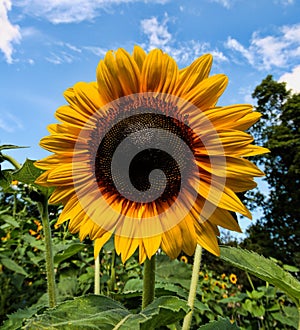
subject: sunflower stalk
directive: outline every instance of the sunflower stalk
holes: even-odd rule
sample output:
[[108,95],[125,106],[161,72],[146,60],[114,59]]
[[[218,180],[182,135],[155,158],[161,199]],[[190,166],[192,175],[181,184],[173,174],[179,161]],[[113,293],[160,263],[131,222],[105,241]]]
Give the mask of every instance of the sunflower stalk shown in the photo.
[[18,162],[12,157],[8,155],[4,154],[1,153],[1,159],[4,160],[5,160],[11,163],[15,168],[17,170],[21,168],[21,164]]
[[54,308],[57,302],[56,295],[56,290],[55,277],[54,268],[53,251],[51,234],[51,230],[49,221],[48,208],[48,200],[45,195],[41,194],[41,200],[38,202],[38,206],[41,217],[43,227],[44,235],[45,249],[46,269],[47,283],[48,297],[49,307]]
[[201,246],[197,244],[195,253],[194,258],[193,268],[191,281],[189,294],[188,301],[188,305],[191,309],[189,313],[185,316],[183,323],[182,330],[186,330],[190,329],[193,313],[194,306],[196,295],[196,291],[198,282],[199,274],[201,263],[202,252],[202,248]]
[[151,259],[146,259],[144,263],[143,285],[142,305],[142,309],[144,309],[154,300],[155,292],[155,273],[156,259],[154,254]]
[[112,292],[114,291],[116,279],[116,270],[115,266],[116,262],[116,253],[114,249],[112,252],[111,268],[109,284],[109,291]]
[[100,293],[100,257],[99,259],[100,252],[95,259],[95,265],[94,282],[94,293],[95,295],[99,295]]

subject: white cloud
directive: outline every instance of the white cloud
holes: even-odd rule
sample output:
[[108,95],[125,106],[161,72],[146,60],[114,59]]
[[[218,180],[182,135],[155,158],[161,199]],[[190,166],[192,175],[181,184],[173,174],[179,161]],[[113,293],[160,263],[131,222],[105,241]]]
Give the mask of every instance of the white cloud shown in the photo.
[[4,54],[7,63],[13,63],[12,53],[13,55],[13,43],[19,43],[21,39],[20,29],[18,25],[14,25],[9,21],[8,17],[8,13],[11,9],[12,4],[10,0],[2,0],[0,3],[0,24],[1,28],[0,39],[0,49]]
[[166,13],[161,21],[156,17],[145,19],[141,21],[141,27],[142,31],[148,38],[147,42],[142,45],[148,51],[154,48],[159,48],[166,52],[174,58],[179,64],[183,65],[188,64],[197,58],[205,53],[209,52],[213,55],[215,60],[219,62],[227,61],[227,59],[223,53],[216,49],[215,50],[211,49],[210,44],[206,42],[200,42],[196,40],[190,40],[178,42],[169,30],[168,24],[171,20]]
[[161,22],[158,21],[157,17],[154,17],[147,19],[142,20],[141,23],[142,32],[148,36],[149,40],[149,49],[157,48],[161,48],[164,47],[169,44],[172,38],[172,36],[169,32],[167,27],[168,17],[169,16],[165,15],[164,20]]
[[300,58],[300,24],[296,24],[294,25],[288,25],[280,27],[274,35],[261,36],[259,32],[254,32],[250,41],[250,46],[247,48],[234,38],[229,37],[225,44],[226,47],[241,55],[253,66],[260,69],[269,70],[273,67],[281,68],[288,67]]
[[[101,11],[112,10],[114,6],[128,3],[141,2],[148,2],[145,0],[84,0],[86,1],[78,0],[17,0],[16,5],[23,7],[23,11],[27,14],[32,16],[41,17],[55,24],[66,23],[78,23],[87,20],[91,20],[100,15]],[[164,4],[171,0],[152,0],[151,3]]]
[[240,53],[241,53],[241,55],[247,59],[250,64],[254,64],[254,60],[253,55],[250,50],[247,49],[235,39],[228,37],[227,42],[226,40],[225,46],[231,49]]
[[275,0],[275,2],[274,0],[275,4],[280,4],[285,6],[292,5],[293,5],[295,1],[293,0]]
[[17,117],[10,113],[6,112],[5,113],[3,112],[0,117],[0,129],[1,129],[8,133],[12,133],[16,131],[18,129],[23,129],[23,125]]
[[232,6],[232,2],[234,1],[230,0],[210,0],[210,2],[212,2],[220,4],[224,7],[228,9]]
[[286,82],[287,89],[291,89],[294,93],[300,93],[300,65],[298,65],[292,69],[292,72],[289,72],[284,74],[280,77],[278,81],[281,82]]
[[104,57],[108,50],[104,48],[93,46],[86,46],[82,48],[85,50],[86,50],[99,57]]

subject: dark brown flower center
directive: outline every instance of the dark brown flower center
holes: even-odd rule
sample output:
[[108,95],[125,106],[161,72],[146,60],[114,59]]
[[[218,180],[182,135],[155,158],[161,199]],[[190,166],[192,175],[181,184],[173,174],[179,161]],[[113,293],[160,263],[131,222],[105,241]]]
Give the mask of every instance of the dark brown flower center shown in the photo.
[[[193,132],[177,114],[178,110],[171,104],[155,104],[155,99],[151,98],[140,104],[120,103],[118,107],[110,110],[107,119],[97,123],[97,129],[92,135],[91,151],[96,153],[95,161],[93,165],[98,186],[103,195],[109,193],[134,202],[143,202],[152,201],[171,204],[175,201],[183,184],[182,177],[188,177],[191,173],[193,159],[186,153],[186,147],[193,151]],[[103,130],[107,131],[104,135]]]

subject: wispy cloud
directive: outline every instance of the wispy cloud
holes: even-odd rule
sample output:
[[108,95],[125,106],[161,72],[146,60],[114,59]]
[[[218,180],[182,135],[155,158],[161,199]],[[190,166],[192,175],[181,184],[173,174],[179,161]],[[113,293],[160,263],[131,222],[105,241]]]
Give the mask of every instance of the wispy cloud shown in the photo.
[[0,130],[2,130],[6,132],[7,133],[12,133],[18,130],[19,129],[23,129],[23,125],[20,120],[19,118],[18,118],[14,115],[8,112],[4,112],[6,113],[0,113]]
[[211,2],[217,3],[228,9],[231,7],[234,1],[232,0],[208,0]]
[[217,49],[211,49],[210,44],[206,42],[201,42],[196,40],[178,41],[176,39],[169,30],[168,23],[173,20],[165,13],[164,16],[161,20],[157,17],[152,17],[141,21],[141,27],[143,34],[149,39],[143,45],[148,51],[154,48],[159,48],[170,54],[178,63],[183,65],[188,63],[207,52],[212,53],[216,61],[227,61],[226,56],[222,52]]
[[2,0],[0,3],[0,24],[1,28],[0,39],[0,49],[3,53],[8,64],[13,62],[12,54],[13,54],[13,43],[19,43],[21,39],[20,27],[11,23],[8,17],[8,13],[11,9],[12,4],[11,0]]
[[[77,23],[88,20],[89,21],[100,15],[104,11],[113,10],[116,5],[118,5],[139,2],[143,2],[147,3],[149,1],[143,0],[84,0],[86,1],[78,0],[63,0],[59,1],[55,0],[20,0],[15,3],[23,9],[24,13],[29,15],[43,18],[55,24],[66,23]],[[151,3],[164,4],[171,0],[152,0]]]
[[299,59],[300,53],[300,24],[294,24],[296,25],[283,26],[279,28],[274,35],[261,36],[259,32],[254,32],[250,41],[249,47],[244,46],[237,40],[231,37],[228,38],[225,44],[226,47],[238,53],[250,63],[251,65],[263,70],[270,70],[272,67],[283,68],[290,66],[295,60]]
[[287,89],[291,89],[293,93],[300,93],[300,65],[298,65],[294,67],[291,72],[286,73],[281,76],[278,81],[281,82],[286,82]]
[[295,0],[275,0],[275,2],[274,0],[275,4],[280,4],[286,6],[293,5],[295,2]]

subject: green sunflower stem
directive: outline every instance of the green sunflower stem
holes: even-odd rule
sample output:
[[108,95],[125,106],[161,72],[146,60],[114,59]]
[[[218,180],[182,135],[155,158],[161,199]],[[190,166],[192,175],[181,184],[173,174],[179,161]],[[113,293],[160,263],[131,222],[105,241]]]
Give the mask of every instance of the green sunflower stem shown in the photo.
[[2,159],[7,161],[11,163],[15,168],[17,170],[21,168],[21,164],[17,162],[14,158],[10,156],[5,154],[1,154],[1,157]]
[[156,260],[155,255],[150,259],[146,259],[144,263],[143,285],[142,305],[142,309],[144,309],[154,300],[155,292],[155,270]]
[[95,295],[99,295],[100,293],[100,256],[100,252],[97,257],[95,259],[95,265],[94,282],[94,293]]
[[192,319],[195,300],[198,281],[201,262],[202,252],[202,248],[201,246],[197,244],[195,253],[194,258],[193,268],[191,281],[189,294],[188,301],[188,305],[191,309],[191,310],[185,317],[183,323],[182,330],[186,330],[190,329]]
[[41,194],[41,199],[38,203],[38,206],[41,217],[43,227],[45,247],[46,270],[47,282],[48,295],[49,307],[55,307],[57,302],[56,295],[56,288],[54,268],[53,251],[51,234],[51,230],[49,221],[48,210],[48,201],[46,196]]

